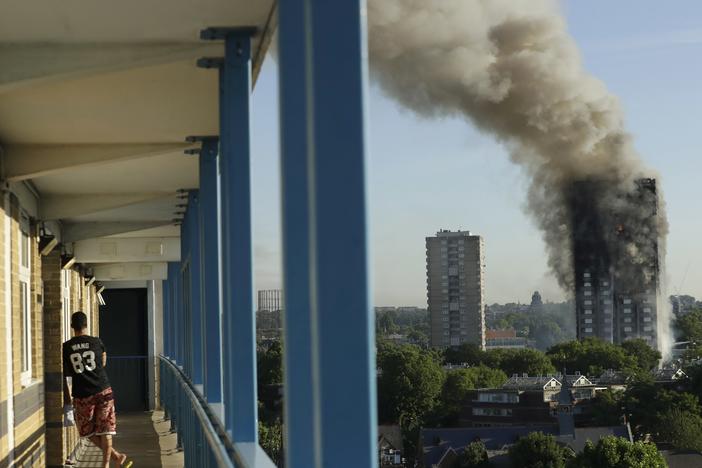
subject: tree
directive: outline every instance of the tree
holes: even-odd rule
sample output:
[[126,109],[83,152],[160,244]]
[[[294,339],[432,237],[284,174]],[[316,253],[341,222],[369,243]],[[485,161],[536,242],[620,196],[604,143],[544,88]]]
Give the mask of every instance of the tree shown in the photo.
[[642,339],[639,338],[625,341],[620,345],[624,351],[636,361],[638,367],[643,370],[649,371],[657,367],[662,356],[658,350],[652,348]]
[[470,443],[465,447],[463,451],[458,457],[455,464],[455,468],[487,468],[491,466],[486,448],[483,442],[478,440]]
[[591,410],[595,426],[614,426],[622,424],[623,406],[623,392],[607,389],[602,391],[597,392],[596,396],[592,400]]
[[257,355],[257,378],[259,387],[267,385],[282,383],[282,346],[280,341],[275,341],[266,348],[259,347]]
[[675,320],[675,328],[678,330],[680,341],[702,341],[702,309],[695,309]]
[[572,451],[558,444],[553,436],[538,432],[533,432],[522,438],[509,449],[509,459],[513,468],[565,468],[566,464],[566,460],[572,457]]
[[601,468],[667,468],[667,464],[655,445],[642,442],[631,442],[624,438],[613,436],[608,436],[599,440],[596,445],[588,441],[583,451],[571,461],[568,468],[590,468],[594,467]]
[[500,386],[507,380],[507,376],[500,369],[493,369],[481,365],[476,367],[466,368],[448,371],[443,386],[440,399],[441,403],[439,408],[437,417],[443,425],[449,426],[453,426],[457,425],[460,411],[467,399],[470,391],[477,388],[495,388]]
[[660,427],[662,417],[666,412],[675,410],[696,415],[700,415],[701,410],[698,398],[690,393],[668,390],[657,385],[651,379],[633,382],[624,394],[622,402],[631,418],[632,426],[639,435],[649,433],[656,434]]
[[283,445],[282,426],[279,420],[270,425],[269,425],[259,420],[259,444],[269,456],[276,466],[280,466],[283,460]]
[[[543,352],[533,349],[497,349],[488,351],[488,361],[486,364],[491,367],[498,367],[508,375],[526,373],[530,375],[544,375],[556,372],[556,370],[548,357]],[[494,365],[490,365],[491,358],[495,360]]]
[[595,338],[587,338],[581,341],[572,341],[558,344],[549,349],[547,353],[556,368],[560,370],[565,369],[569,372],[579,371],[589,376],[600,375],[604,370],[611,369],[634,372],[638,369],[637,361],[621,347]]
[[656,438],[656,442],[666,442],[671,444],[677,449],[702,451],[702,416],[686,411],[682,411],[678,409],[670,409],[659,416],[657,426],[658,430],[658,434]]
[[446,363],[458,365],[461,364],[467,364],[471,366],[479,365],[485,361],[486,357],[486,352],[480,349],[480,347],[474,344],[466,343],[459,346],[446,349],[444,359]]
[[441,367],[438,355],[430,350],[425,351],[414,345],[392,345],[387,343],[378,347],[377,363],[379,368],[378,387],[378,414],[380,423],[398,424],[402,427],[404,452],[410,462],[416,451],[416,446],[419,436],[419,429],[430,413],[436,407],[443,383],[444,372]]
[[444,376],[443,370],[432,354],[423,352],[420,348],[412,345],[394,346],[386,346],[378,356],[378,365],[380,369],[380,375],[378,379],[378,392],[380,408],[380,420],[384,422],[397,423],[402,421],[414,421],[420,425],[426,414],[435,407],[442,387]]

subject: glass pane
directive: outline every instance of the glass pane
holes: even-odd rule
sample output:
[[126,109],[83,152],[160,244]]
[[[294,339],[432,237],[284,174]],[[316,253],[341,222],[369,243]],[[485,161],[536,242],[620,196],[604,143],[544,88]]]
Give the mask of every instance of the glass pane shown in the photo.
[[21,353],[22,359],[21,368],[23,373],[29,370],[29,348],[30,344],[29,339],[30,326],[29,313],[27,299],[27,283],[23,282],[20,282],[20,308],[22,316],[21,325]]
[[21,235],[20,247],[21,253],[21,266],[29,268],[29,238],[26,233],[22,232]]

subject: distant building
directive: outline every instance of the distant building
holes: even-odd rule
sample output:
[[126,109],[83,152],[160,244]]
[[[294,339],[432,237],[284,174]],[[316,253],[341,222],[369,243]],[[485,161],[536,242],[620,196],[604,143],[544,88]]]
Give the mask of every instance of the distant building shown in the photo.
[[508,349],[520,349],[528,347],[528,339],[524,337],[517,337],[516,330],[511,328],[509,329],[488,329],[485,331],[486,345],[486,350],[499,348]]
[[467,427],[498,426],[523,426],[557,424],[557,411],[559,404],[559,395],[567,393],[569,401],[573,402],[573,415],[576,420],[588,420],[589,401],[596,395],[596,386],[584,376],[579,374],[569,375],[530,376],[525,375],[513,375],[501,388],[485,389],[478,389],[470,392],[460,416],[461,425]]
[[543,311],[543,304],[542,297],[539,291],[535,291],[532,295],[531,303],[529,309],[530,312],[534,312],[538,313]]
[[465,343],[477,344],[483,350],[485,346],[484,287],[484,246],[482,238],[467,231],[453,231],[442,230],[432,237],[426,237],[427,275],[427,292],[430,317],[430,345],[435,347],[457,346]]
[[272,290],[259,290],[257,296],[258,300],[256,316],[256,322],[257,336],[259,340],[274,340],[279,338],[282,327],[283,293],[281,289],[274,289]]
[[395,468],[404,467],[404,461],[402,454],[403,444],[401,430],[400,426],[396,425],[392,425],[384,426],[382,425],[378,427],[379,468]]
[[[641,338],[647,341],[650,346],[657,349],[657,302],[659,271],[657,218],[658,202],[655,179],[639,179],[637,183],[637,190],[632,196],[645,218],[636,222],[640,231],[644,225],[646,232],[630,232],[626,219],[616,219],[608,213],[603,214],[596,205],[597,196],[599,192],[607,189],[606,182],[589,180],[573,183],[569,201],[572,215],[572,240],[578,338],[596,337],[610,343],[619,344],[628,339]],[[647,236],[647,242],[639,241],[637,245],[648,249],[638,253],[639,263],[630,266],[620,258],[628,243],[638,236]]]
[[697,301],[695,297],[687,295],[671,295],[669,298],[671,305],[672,303],[673,312],[676,317],[683,316],[687,314],[691,311],[698,308],[702,308],[702,302]]
[[279,311],[283,310],[283,291],[280,289],[273,289],[269,290],[258,290],[258,311]]
[[[554,424],[542,424],[532,421],[532,425],[461,428],[421,429],[419,442],[420,466],[427,468],[453,468],[457,459],[469,443],[480,440],[485,446],[492,466],[509,466],[508,449],[521,438],[533,432],[540,432],[553,435],[556,441],[577,453],[582,451],[588,441],[595,443],[601,438],[611,435],[624,438],[632,442],[633,438],[629,426],[625,424],[608,427],[576,427],[575,406],[569,386],[563,384],[551,399],[554,403]],[[516,385],[527,383],[536,387],[553,388],[553,380],[546,378],[522,378]],[[584,376],[572,376],[574,383],[583,382]]]

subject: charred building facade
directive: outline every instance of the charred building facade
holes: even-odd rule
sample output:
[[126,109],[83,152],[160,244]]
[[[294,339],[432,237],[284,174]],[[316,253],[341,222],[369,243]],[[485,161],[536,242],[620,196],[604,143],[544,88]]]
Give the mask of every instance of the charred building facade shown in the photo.
[[618,344],[628,339],[641,338],[647,341],[652,347],[657,348],[657,301],[659,286],[658,220],[658,201],[655,179],[637,179],[633,190],[628,191],[611,187],[604,181],[585,180],[574,183],[569,199],[572,218],[572,244],[578,339],[593,337]]

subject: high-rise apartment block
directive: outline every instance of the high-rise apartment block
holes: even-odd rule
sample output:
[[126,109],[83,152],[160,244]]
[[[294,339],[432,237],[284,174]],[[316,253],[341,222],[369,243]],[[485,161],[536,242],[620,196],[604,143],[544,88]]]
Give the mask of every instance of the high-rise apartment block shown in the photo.
[[484,350],[485,344],[484,292],[484,248],[483,239],[479,236],[473,235],[468,231],[455,231],[441,230],[435,236],[426,238],[427,271],[427,291],[430,320],[430,344],[434,347],[458,346],[464,343],[474,343]]
[[[571,205],[573,220],[573,250],[577,327],[577,335],[579,339],[595,337],[611,343],[619,344],[628,339],[641,338],[648,342],[650,346],[657,348],[657,302],[659,278],[657,212],[658,203],[655,179],[639,179],[635,193],[631,195],[637,211],[635,219],[618,218],[616,214],[605,213],[597,209],[593,201],[597,191],[603,190],[603,182],[585,181],[575,184],[571,197]],[[637,245],[636,256],[632,255],[630,245]]]

